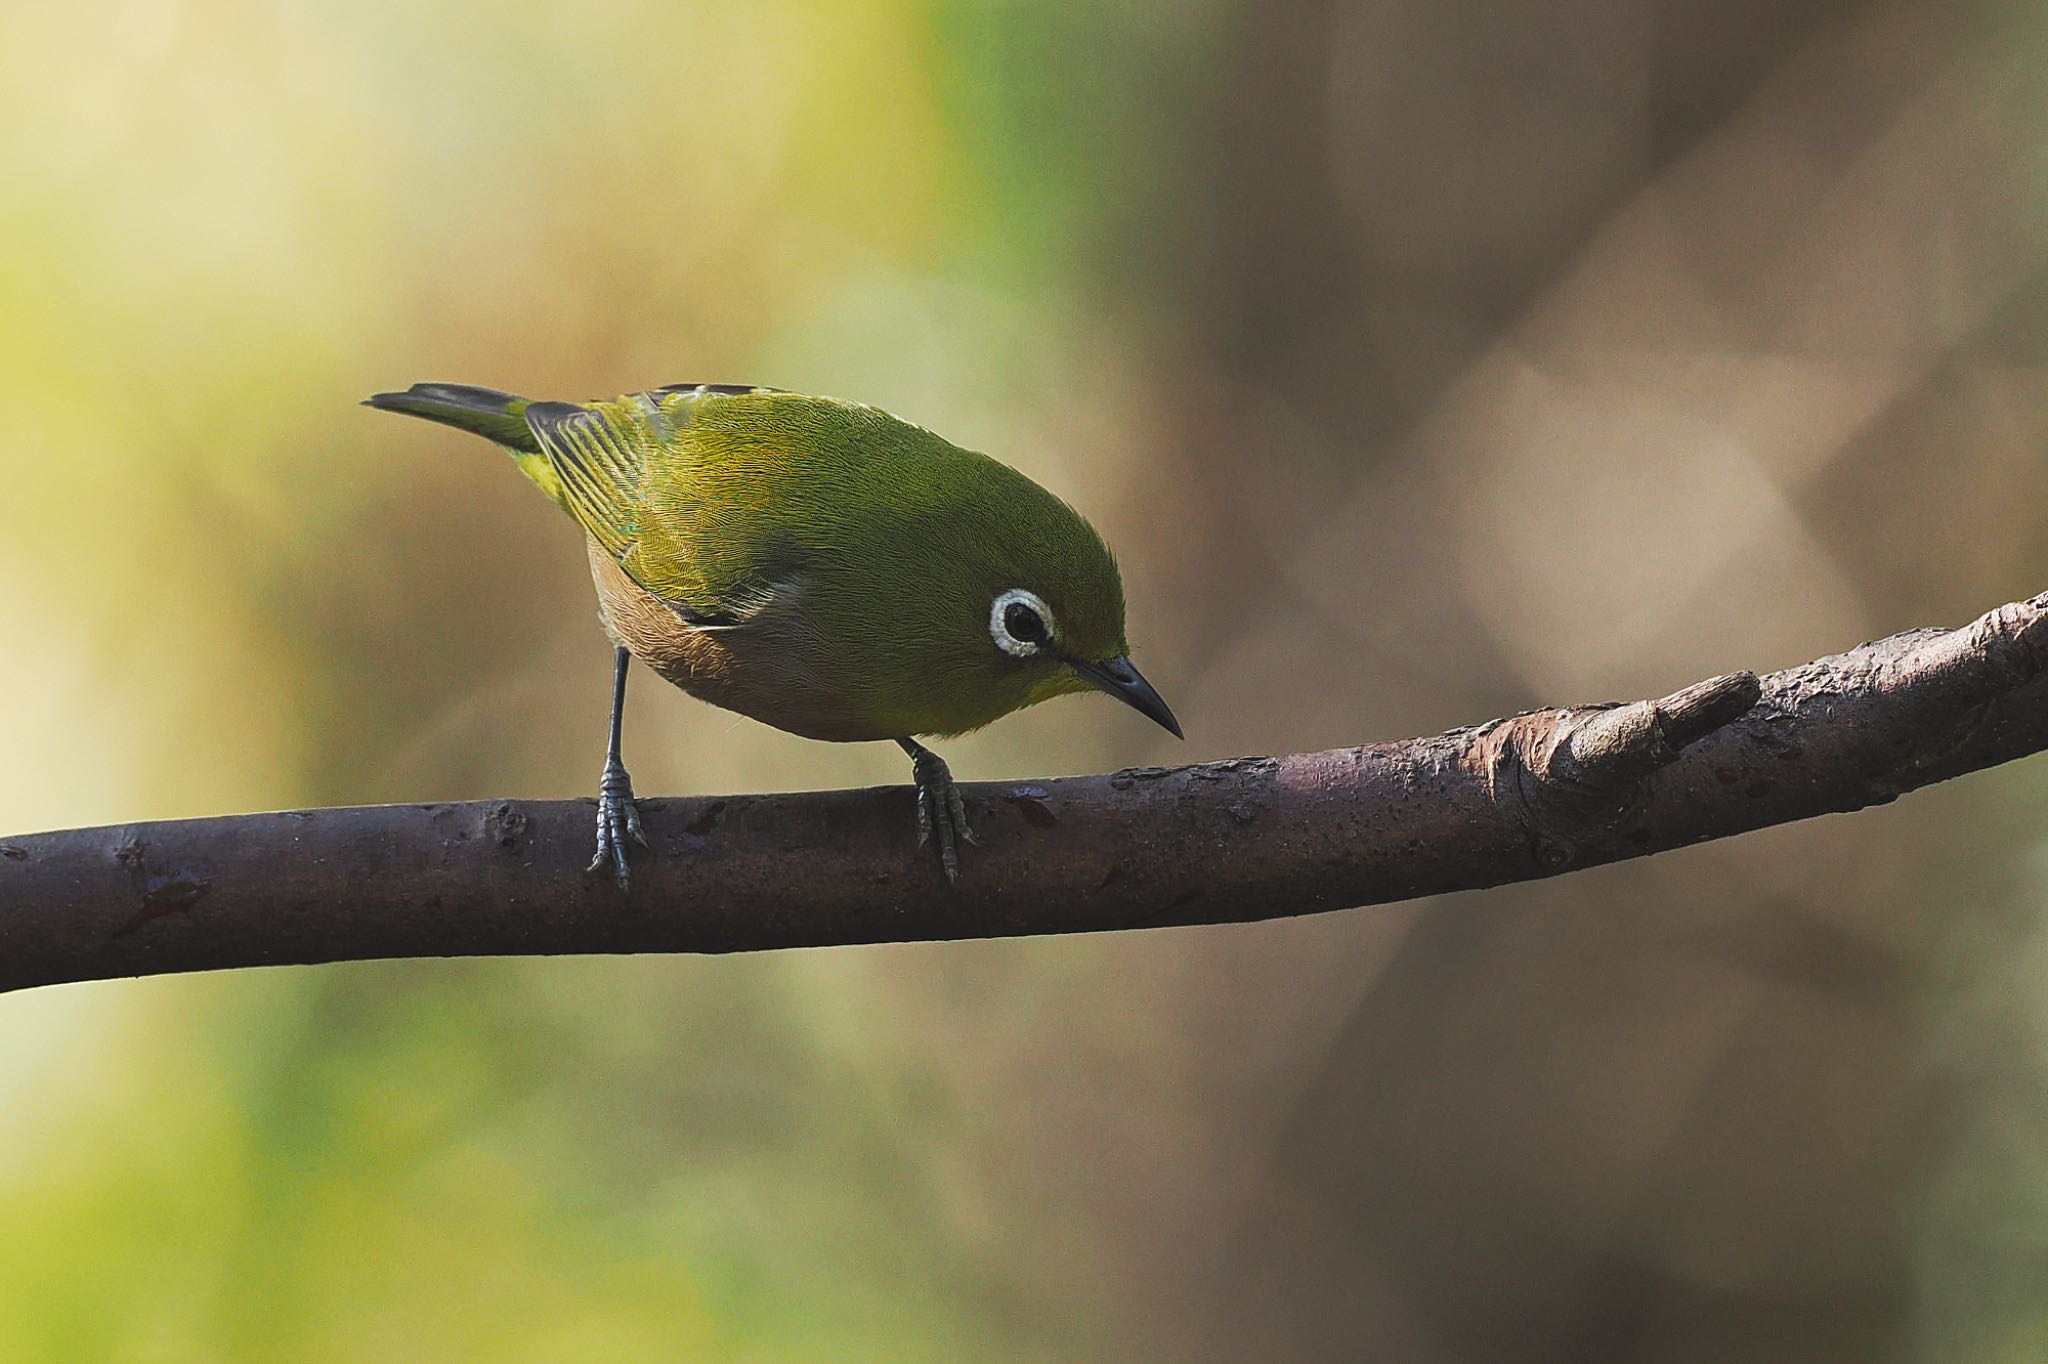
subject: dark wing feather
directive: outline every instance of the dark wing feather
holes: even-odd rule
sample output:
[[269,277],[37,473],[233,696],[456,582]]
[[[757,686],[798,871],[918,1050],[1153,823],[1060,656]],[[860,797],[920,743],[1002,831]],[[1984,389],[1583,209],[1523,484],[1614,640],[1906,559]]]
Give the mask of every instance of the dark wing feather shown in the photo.
[[621,556],[640,536],[642,500],[641,488],[645,462],[642,433],[621,428],[621,423],[600,410],[559,402],[537,402],[527,408],[524,419],[562,482],[568,508],[587,533],[616,559]]

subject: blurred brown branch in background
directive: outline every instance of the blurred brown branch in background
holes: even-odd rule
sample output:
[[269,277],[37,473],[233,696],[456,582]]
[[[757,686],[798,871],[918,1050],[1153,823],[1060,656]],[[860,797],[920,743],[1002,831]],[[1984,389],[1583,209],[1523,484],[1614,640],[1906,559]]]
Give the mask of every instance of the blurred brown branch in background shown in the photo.
[[1829,812],[1849,811],[2048,747],[2048,594],[1998,608],[1961,630],[1913,630],[1775,674],[1719,676],[1654,702],[1533,712],[1428,738],[1307,754],[963,788],[983,843],[957,888],[946,888],[930,858],[912,850],[912,803],[906,788],[641,802],[654,852],[642,855],[630,896],[584,870],[592,821],[590,802],[482,802],[296,811],[46,833],[0,841],[0,991],[61,982],[260,965],[451,955],[742,951],[821,945],[1064,933],[1259,920],[1498,885],[1638,856]]

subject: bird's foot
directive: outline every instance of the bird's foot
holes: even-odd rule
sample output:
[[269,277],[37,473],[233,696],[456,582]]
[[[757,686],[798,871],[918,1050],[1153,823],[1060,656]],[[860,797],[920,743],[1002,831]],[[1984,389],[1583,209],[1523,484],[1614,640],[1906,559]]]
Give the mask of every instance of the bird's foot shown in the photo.
[[628,840],[647,846],[628,773],[622,763],[614,760],[607,763],[601,778],[598,798],[597,851],[587,870],[595,874],[610,866],[621,891],[629,889]]
[[922,745],[906,744],[912,758],[917,802],[918,847],[935,844],[943,873],[949,884],[956,881],[959,873],[958,848],[961,843],[979,844],[968,824],[963,799],[945,761]]

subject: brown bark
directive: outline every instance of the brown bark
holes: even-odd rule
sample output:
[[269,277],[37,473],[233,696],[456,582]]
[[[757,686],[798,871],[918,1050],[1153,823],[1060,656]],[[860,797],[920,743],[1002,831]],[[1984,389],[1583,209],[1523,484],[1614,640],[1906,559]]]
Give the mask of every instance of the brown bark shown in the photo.
[[641,801],[651,848],[637,854],[631,894],[584,870],[593,837],[593,803],[503,801],[298,811],[77,830],[0,839],[0,990],[70,981],[259,965],[438,955],[741,951],[816,945],[1080,932],[1264,919],[1373,904],[1541,877],[1889,800],[1906,791],[2048,748],[2048,594],[1999,608],[1960,630],[1914,630],[1758,679],[1746,672],[1710,679],[1655,702],[1534,712],[1427,738],[1276,758],[1254,758],[1054,780],[969,784],[962,789],[980,840],[958,885],[947,888],[932,857],[912,850],[913,806],[909,788]]

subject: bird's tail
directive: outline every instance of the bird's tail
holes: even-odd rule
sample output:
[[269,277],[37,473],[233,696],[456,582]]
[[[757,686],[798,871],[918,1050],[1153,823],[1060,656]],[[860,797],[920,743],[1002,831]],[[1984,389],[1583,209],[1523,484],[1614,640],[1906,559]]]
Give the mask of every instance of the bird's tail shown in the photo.
[[412,415],[478,434],[516,453],[540,456],[541,446],[524,418],[531,400],[476,386],[438,383],[420,383],[403,392],[378,393],[365,400],[365,406]]

